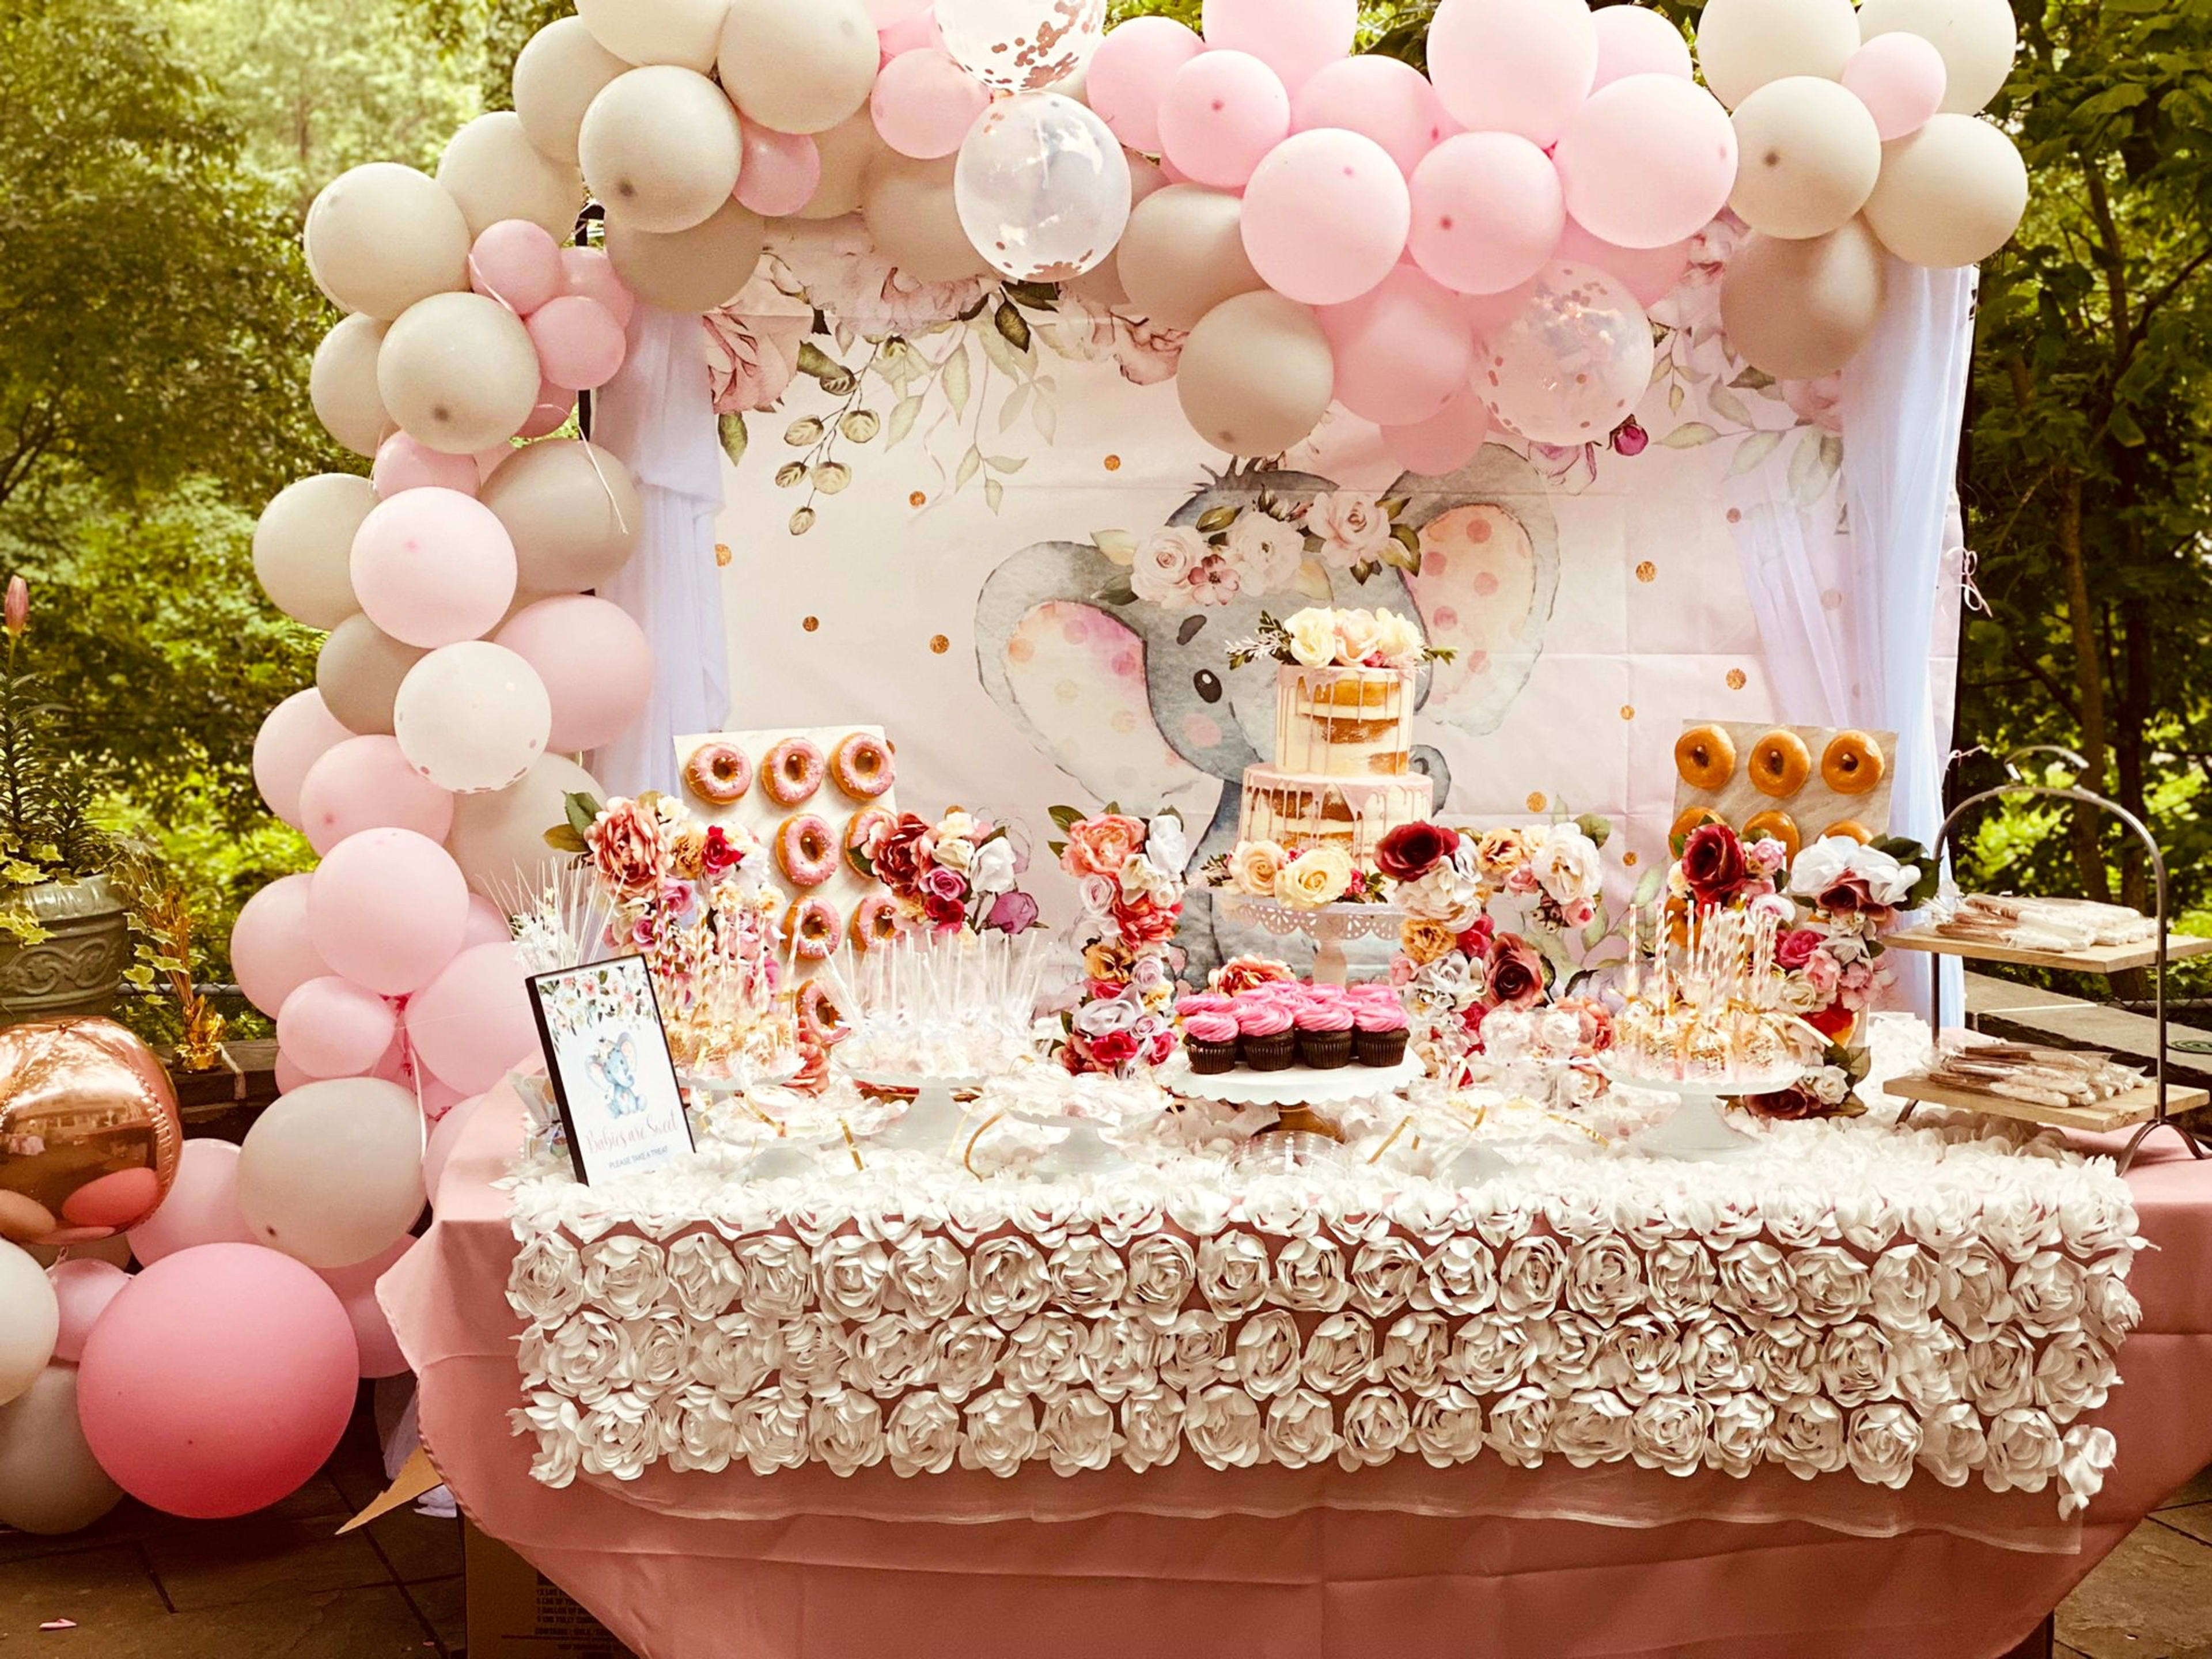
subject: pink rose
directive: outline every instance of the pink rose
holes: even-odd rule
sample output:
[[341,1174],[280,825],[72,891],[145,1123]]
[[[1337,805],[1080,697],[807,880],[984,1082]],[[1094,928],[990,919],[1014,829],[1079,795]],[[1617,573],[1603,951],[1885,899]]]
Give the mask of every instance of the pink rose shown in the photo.
[[668,854],[656,815],[633,799],[617,799],[602,809],[586,837],[592,867],[600,882],[623,898],[639,898],[657,890],[668,862]]
[[1783,935],[1777,946],[1777,963],[1785,971],[1796,971],[1802,968],[1822,943],[1823,936],[1815,929],[1799,928],[1790,930]]
[[1079,878],[1091,875],[1115,878],[1143,842],[1146,831],[1141,821],[1124,814],[1109,813],[1079,821],[1068,829],[1066,844],[1060,860],[1064,872]]
[[1487,965],[1490,1000],[1493,1006],[1522,1008],[1532,1007],[1543,999],[1545,983],[1541,956],[1527,939],[1510,933],[1497,936],[1491,945]]
[[1808,957],[1799,969],[1809,987],[1821,996],[1824,1001],[1832,1000],[1842,986],[1842,969],[1835,957],[1824,950],[1819,950]]
[[811,327],[811,313],[804,302],[784,296],[764,277],[756,276],[728,307],[705,314],[713,406],[718,414],[764,410],[775,407],[795,378],[800,344]]

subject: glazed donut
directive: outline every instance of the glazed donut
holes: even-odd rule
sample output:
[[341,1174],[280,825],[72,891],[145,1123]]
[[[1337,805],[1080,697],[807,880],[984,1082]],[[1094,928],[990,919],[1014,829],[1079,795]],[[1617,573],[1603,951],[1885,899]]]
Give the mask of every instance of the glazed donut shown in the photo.
[[702,744],[691,754],[684,769],[684,782],[692,794],[712,805],[727,805],[742,799],[753,784],[753,767],[744,751],[733,744],[720,741]]
[[896,823],[896,815],[884,808],[867,808],[854,814],[848,822],[842,840],[843,853],[848,866],[855,874],[872,879],[872,873],[857,860],[870,836],[879,823],[887,830]]
[[1710,724],[1685,732],[1675,744],[1674,757],[1680,776],[1694,788],[1716,793],[1724,788],[1735,774],[1737,758],[1734,740],[1722,726]]
[[823,781],[825,763],[820,748],[806,739],[794,737],[779,741],[764,755],[760,770],[761,787],[775,803],[786,806],[796,806],[815,793]]
[[1795,820],[1786,812],[1778,810],[1770,810],[1756,814],[1742,825],[1741,836],[1747,841],[1769,836],[1783,842],[1788,859],[1795,860],[1801,848],[1802,837]]
[[1777,727],[1760,737],[1751,749],[1747,767],[1750,780],[1761,793],[1778,799],[1790,797],[1802,788],[1811,775],[1812,759],[1804,740],[1793,731]]
[[835,1042],[844,1034],[844,1023],[823,979],[815,978],[807,981],[799,991],[797,1007],[798,1018],[816,1036],[826,1042]]
[[796,814],[784,820],[775,832],[773,846],[776,861],[784,876],[795,886],[810,889],[824,884],[836,873],[839,855],[834,830],[827,820],[816,814]]
[[819,896],[798,899],[788,909],[782,921],[782,933],[787,949],[801,961],[817,962],[828,959],[840,939],[842,924],[837,908]]
[[1706,824],[1725,823],[1720,815],[1705,807],[1691,806],[1680,814],[1670,829],[1668,839],[1670,847],[1686,839],[1692,832]]
[[1826,746],[1820,763],[1821,781],[1834,793],[1845,795],[1866,794],[1878,787],[1885,775],[1886,761],[1876,739],[1864,732],[1849,731],[1838,733]]
[[1822,838],[1846,838],[1863,845],[1871,842],[1874,838],[1871,831],[1856,821],[1846,819],[1830,824],[1822,833]]
[[899,914],[896,904],[886,894],[874,893],[861,899],[853,913],[849,930],[854,945],[863,952],[896,939],[902,930]]
[[886,740],[865,732],[854,732],[842,739],[833,750],[829,763],[830,778],[844,794],[855,800],[872,800],[890,791],[895,780],[896,768],[893,749]]

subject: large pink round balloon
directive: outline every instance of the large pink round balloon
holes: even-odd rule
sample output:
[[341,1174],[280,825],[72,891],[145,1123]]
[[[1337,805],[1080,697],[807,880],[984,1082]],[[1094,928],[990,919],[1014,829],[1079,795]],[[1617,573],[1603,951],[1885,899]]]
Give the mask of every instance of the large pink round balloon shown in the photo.
[[355,536],[350,562],[352,582],[362,610],[383,632],[406,644],[429,649],[479,637],[497,624],[513,601],[518,573],[513,540],[495,513],[473,496],[451,489],[423,488],[393,496],[373,508]]
[[237,1179],[240,1147],[232,1142],[190,1138],[180,1149],[177,1172],[168,1194],[151,1217],[127,1232],[132,1253],[141,1263],[151,1264],[185,1249],[204,1244],[257,1243],[239,1205]]
[[88,1256],[59,1261],[47,1271],[59,1309],[60,1322],[52,1357],[57,1360],[74,1364],[81,1360],[84,1344],[101,1313],[130,1281],[130,1274],[112,1263]]
[[329,972],[308,936],[306,917],[311,877],[304,872],[284,876],[262,888],[246,902],[234,923],[229,945],[234,975],[247,1001],[272,1018],[286,997],[301,983]]
[[931,5],[926,3],[917,10],[891,23],[878,23],[879,50],[884,60],[914,51],[927,48],[943,50],[945,44]]
[[435,1121],[428,1137],[424,1158],[424,1188],[434,1212],[438,1203],[440,1184],[453,1153],[467,1127],[488,1097],[480,1095],[461,1100]]
[[397,1019],[391,1004],[384,997],[333,975],[305,982],[286,1000],[276,1024],[283,1054],[309,1078],[322,1079],[366,1075],[380,1061],[397,1031]]
[[1292,101],[1293,128],[1299,131],[1333,127],[1358,132],[1381,144],[1404,173],[1410,175],[1424,156],[1457,126],[1446,114],[1428,80],[1401,60],[1380,55],[1364,54],[1340,59],[1322,69],[1299,88]]
[[462,941],[462,949],[482,944],[510,942],[513,935],[508,919],[500,908],[483,895],[472,892],[470,896]]
[[453,859],[436,842],[410,830],[380,827],[362,831],[334,847],[313,874],[307,916],[315,946],[334,973],[389,997],[410,994],[428,982],[457,951],[467,917],[467,885]]
[[453,795],[421,775],[406,760],[395,737],[380,734],[353,738],[331,748],[310,769],[300,790],[301,828],[319,856],[359,830],[380,826],[412,830],[432,841],[442,842],[451,828],[454,810]]
[[1555,141],[1594,83],[1598,56],[1598,35],[1585,0],[1441,0],[1431,24],[1426,49],[1430,76],[1448,112],[1466,129],[1510,131],[1547,148]]
[[943,51],[926,50],[901,54],[884,64],[876,78],[870,96],[871,112],[878,134],[892,150],[913,159],[933,160],[954,154],[991,99],[988,89]]
[[1085,100],[1125,147],[1146,153],[1159,152],[1158,111],[1167,85],[1175,72],[1205,50],[1202,40],[1185,25],[1167,17],[1145,16],[1129,19],[1108,33],[1086,68]]
[[1598,42],[1598,57],[1592,91],[1631,75],[1649,73],[1668,74],[1686,80],[1692,78],[1692,54],[1679,29],[1663,15],[1638,4],[1613,4],[1597,8],[1591,15]]
[[1411,181],[1410,252],[1420,269],[1441,284],[1466,295],[1507,291],[1530,278],[1553,257],[1566,217],[1559,181],[1551,159],[1527,139],[1505,132],[1468,132],[1445,138],[1417,167]]
[[[741,205],[764,217],[781,217],[794,214],[811,198],[820,183],[822,165],[819,149],[813,137],[778,132],[741,118],[742,166],[735,198]],[[625,327],[630,313],[627,302],[617,313]]]
[[447,489],[474,495],[480,480],[471,457],[451,455],[432,450],[403,432],[393,431],[379,447],[372,466],[371,483],[378,499],[383,500],[406,490],[430,487]]
[[562,295],[548,302],[528,319],[526,325],[538,352],[544,380],[564,392],[597,389],[613,379],[624,360],[628,343],[621,323],[598,301],[581,295]]
[[339,1299],[353,1330],[358,1352],[358,1375],[365,1379],[397,1376],[409,1368],[375,1296],[375,1283],[418,1242],[411,1237],[403,1237],[378,1255],[350,1267],[318,1270],[318,1274]]
[[1942,54],[1929,39],[1901,29],[1877,35],[1866,41],[1846,63],[1841,75],[1842,84],[1864,103],[1874,118],[1879,137],[1886,143],[1916,133],[1942,106],[1948,83],[1948,70]]
[[355,735],[331,716],[318,691],[311,687],[290,696],[270,712],[258,730],[252,750],[252,769],[258,790],[273,814],[296,829],[299,825],[299,793],[308,769],[329,749]]
[[1673,291],[1688,268],[1691,242],[1686,240],[1653,248],[1626,249],[1596,237],[1569,217],[1553,257],[1560,262],[1590,265],[1620,280],[1639,303],[1648,308]]
[[1573,116],[1553,152],[1568,212],[1590,233],[1624,247],[1653,248],[1685,240],[1704,228],[1725,205],[1735,180],[1738,149],[1735,131],[1722,105],[1705,88],[1668,74],[1642,74],[1615,82],[1594,94]]
[[1172,76],[1161,99],[1158,124],[1164,158],[1188,179],[1224,188],[1242,188],[1261,161],[1290,132],[1291,110],[1288,94],[1274,71],[1256,57],[1236,51],[1209,51],[1188,61]]
[[252,1245],[216,1243],[185,1249],[146,1267],[106,1309],[86,1344],[79,1376],[79,1413],[86,1439],[100,1467],[125,1490],[155,1509],[194,1519],[240,1516],[276,1503],[311,1479],[338,1443],[353,1409],[360,1360],[351,1324],[337,1296],[312,1270],[275,1251]]
[[624,733],[642,714],[652,688],[653,653],[641,628],[621,608],[606,600],[581,594],[557,596],[526,607],[501,627],[493,639],[528,662],[544,681],[552,711],[552,728],[545,746],[552,751],[571,753],[599,747]]
[[1268,64],[1293,94],[1312,76],[1352,51],[1358,22],[1358,0],[1204,0],[1201,25],[1206,46],[1212,50],[1232,50],[1250,53]]
[[526,440],[549,436],[565,425],[575,411],[576,399],[574,391],[556,386],[550,380],[542,380],[532,410],[517,434]]
[[1255,171],[1245,191],[1240,225],[1247,254],[1255,270],[1276,292],[1308,305],[1339,305],[1372,290],[1395,267],[1406,248],[1412,207],[1407,181],[1389,154],[1374,140],[1346,130],[1322,129],[1293,135],[1274,148]]
[[407,1036],[422,1063],[440,1079],[464,1093],[479,1093],[492,1088],[514,1067],[539,1050],[539,1040],[525,984],[526,969],[512,944],[488,944],[464,951],[408,1004],[405,1017]]
[[489,225],[477,238],[468,259],[471,283],[474,292],[498,301],[517,314],[526,318],[562,291],[563,277],[559,246],[547,229],[527,219],[508,219]]
[[[626,330],[634,311],[636,299],[613,269],[611,260],[602,248],[568,248],[561,250],[564,293],[593,298],[605,307]],[[767,135],[779,138],[786,135]]]
[[1413,268],[1401,264],[1372,291],[1346,304],[1323,307],[1316,313],[1331,345],[1336,367],[1335,398],[1352,413],[1385,426],[1415,425],[1437,416],[1466,386],[1473,366],[1474,343],[1460,299]]

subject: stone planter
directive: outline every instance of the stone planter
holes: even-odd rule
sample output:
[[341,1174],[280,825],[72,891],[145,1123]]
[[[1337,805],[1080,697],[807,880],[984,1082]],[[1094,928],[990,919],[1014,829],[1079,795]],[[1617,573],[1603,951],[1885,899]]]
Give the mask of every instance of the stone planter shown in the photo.
[[51,934],[46,940],[29,945],[0,935],[0,1023],[111,1013],[131,957],[126,908],[103,874],[75,882],[50,881],[24,890],[14,902],[31,913]]

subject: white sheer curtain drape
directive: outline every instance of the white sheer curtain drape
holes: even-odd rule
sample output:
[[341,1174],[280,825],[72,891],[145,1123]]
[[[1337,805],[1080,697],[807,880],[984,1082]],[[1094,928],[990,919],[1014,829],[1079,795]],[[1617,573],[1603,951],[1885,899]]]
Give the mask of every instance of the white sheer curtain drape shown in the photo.
[[643,506],[638,550],[625,568],[600,591],[641,623],[654,653],[653,688],[643,719],[620,739],[587,757],[588,769],[611,794],[629,795],[647,788],[673,789],[675,779],[674,736],[720,728],[726,719],[730,690],[720,579],[714,551],[716,518],[722,504],[722,462],[698,319],[640,307],[630,331],[630,349],[623,368],[599,399],[593,438],[629,466]]

